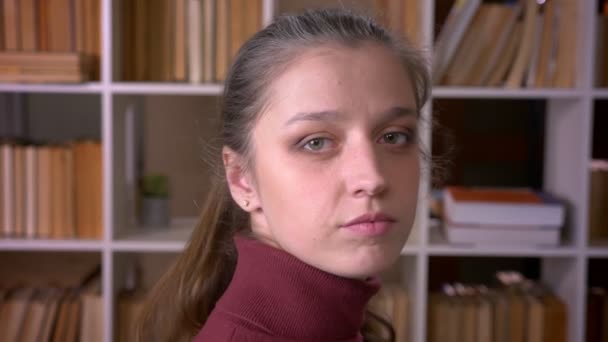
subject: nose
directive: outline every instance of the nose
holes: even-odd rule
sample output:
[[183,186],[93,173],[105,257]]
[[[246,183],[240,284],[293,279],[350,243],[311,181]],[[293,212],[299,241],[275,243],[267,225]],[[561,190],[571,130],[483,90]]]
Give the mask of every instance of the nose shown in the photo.
[[348,191],[352,196],[359,197],[378,197],[385,193],[387,189],[387,184],[381,168],[381,161],[377,152],[374,148],[373,144],[369,143],[363,143],[351,147],[348,152],[343,155],[344,159],[344,171],[346,186]]

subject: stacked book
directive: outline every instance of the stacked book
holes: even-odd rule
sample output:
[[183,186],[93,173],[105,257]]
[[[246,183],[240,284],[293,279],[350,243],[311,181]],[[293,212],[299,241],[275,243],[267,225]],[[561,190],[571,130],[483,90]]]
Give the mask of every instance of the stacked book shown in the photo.
[[129,81],[171,81],[197,83],[221,82],[225,79],[228,66],[243,43],[257,31],[262,28],[262,0],[124,0],[121,5],[122,45],[122,79]]
[[586,325],[586,342],[603,342],[608,341],[608,289],[600,287],[593,287],[588,290],[587,298]]
[[[13,282],[5,282],[12,277],[8,274],[2,274],[7,277],[0,282],[0,341],[36,342],[41,341],[71,341],[94,342],[103,340],[103,303],[101,295],[100,272],[101,268],[98,266],[88,273],[78,284],[70,285],[63,284],[57,285],[62,280],[54,275],[57,271],[46,269],[47,275],[39,276],[36,283],[31,282],[25,285],[17,285]],[[14,276],[23,278],[22,271],[16,270]],[[48,280],[41,280],[48,275]]]
[[515,273],[505,277],[510,279],[496,288],[489,288],[484,285],[444,284],[442,291],[429,294],[428,331],[430,342],[461,342],[514,341],[541,342],[548,341],[557,342],[566,341],[568,321],[566,304],[548,289]]
[[591,163],[591,172],[589,190],[590,195],[589,208],[589,239],[593,242],[604,242],[608,241],[608,160],[593,160]]
[[101,239],[103,230],[102,225],[102,151],[100,142],[85,140],[62,145],[51,145],[45,146],[4,143],[0,144],[0,237],[13,238],[70,239],[74,238],[89,239]]
[[408,311],[409,303],[407,291],[400,285],[396,283],[384,283],[377,294],[371,298],[369,306],[373,313],[392,325],[394,332],[394,339],[390,339],[390,333],[381,327],[378,328],[381,336],[387,340],[392,340],[396,342],[406,342],[409,338],[409,333],[408,322],[409,318]]
[[510,88],[531,87],[573,87],[575,83],[575,63],[578,2],[569,0],[548,0],[543,2],[534,0],[495,2],[486,3],[479,0],[458,0],[451,9],[436,41],[433,61],[434,83],[451,86],[501,86]]
[[0,82],[33,82],[37,83],[50,82],[55,83],[80,82],[99,78],[99,58],[101,49],[100,26],[101,0],[57,0],[52,2],[32,0],[4,0],[2,4],[3,20],[0,24]]
[[547,193],[525,189],[473,188],[451,186],[444,189],[443,217],[443,227],[447,240],[451,243],[458,243],[484,245],[541,246],[555,246],[559,244],[561,232],[565,218],[565,206],[562,201]]

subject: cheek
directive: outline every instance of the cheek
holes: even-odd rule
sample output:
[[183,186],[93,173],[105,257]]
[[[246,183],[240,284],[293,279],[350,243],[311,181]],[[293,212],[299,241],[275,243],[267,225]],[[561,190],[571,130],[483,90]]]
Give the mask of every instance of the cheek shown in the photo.
[[389,185],[396,193],[396,200],[401,201],[407,201],[408,204],[417,201],[421,170],[420,169],[419,157],[404,158],[401,162],[396,162],[393,160],[388,162],[389,168],[387,173]]
[[320,214],[318,209],[328,207],[328,203],[331,199],[336,180],[328,169],[306,160],[306,158],[295,158],[280,151],[275,151],[271,153],[266,153],[266,156],[275,156],[272,161],[261,158],[257,168],[257,172],[260,195],[265,209],[268,215],[288,216],[292,218],[303,215],[309,220],[323,215],[310,215],[314,212]]

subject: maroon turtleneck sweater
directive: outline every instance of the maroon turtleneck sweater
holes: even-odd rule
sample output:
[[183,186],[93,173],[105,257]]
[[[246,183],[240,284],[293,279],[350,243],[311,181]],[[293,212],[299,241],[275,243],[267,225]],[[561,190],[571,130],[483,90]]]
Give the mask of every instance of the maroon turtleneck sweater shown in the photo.
[[284,342],[291,341],[356,342],[363,341],[360,332],[367,302],[379,289],[379,283],[376,278],[366,281],[345,278],[326,273],[303,262],[288,253],[252,239],[238,235],[235,239],[238,255],[237,263],[233,279],[225,292],[216,305],[202,329],[194,339],[195,342],[223,342],[227,341],[250,342]]

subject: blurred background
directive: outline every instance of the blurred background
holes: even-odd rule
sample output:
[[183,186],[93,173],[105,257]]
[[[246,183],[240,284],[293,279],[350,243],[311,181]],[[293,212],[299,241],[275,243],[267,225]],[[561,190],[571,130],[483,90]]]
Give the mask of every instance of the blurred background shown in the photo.
[[210,163],[218,129],[218,104],[226,71],[241,44],[277,16],[320,7],[347,7],[370,15],[423,50],[433,71],[433,95],[421,114],[421,143],[433,157],[424,164],[416,224],[397,264],[383,275],[386,286],[371,302],[375,309],[393,323],[398,341],[570,341],[608,341],[608,83],[608,1],[602,0],[255,0],[1,0],[0,17],[0,341],[131,341],[133,324],[149,290],[184,247],[194,227],[209,187]]

